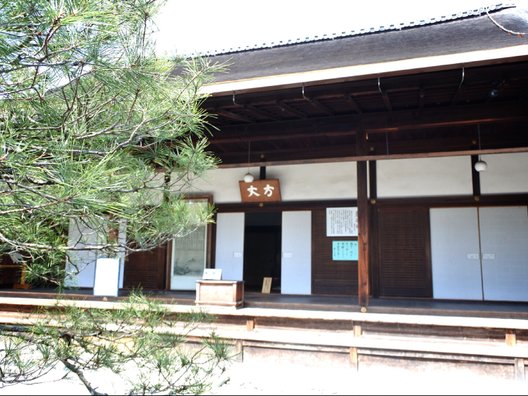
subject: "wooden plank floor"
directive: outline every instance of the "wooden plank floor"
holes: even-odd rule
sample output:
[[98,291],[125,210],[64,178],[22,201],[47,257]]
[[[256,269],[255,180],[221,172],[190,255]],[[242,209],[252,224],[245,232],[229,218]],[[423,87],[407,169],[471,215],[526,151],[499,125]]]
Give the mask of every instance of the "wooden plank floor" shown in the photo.
[[[361,312],[355,298],[348,296],[316,296],[246,293],[244,307],[195,306],[195,292],[164,292],[148,293],[163,304],[172,313],[202,310],[217,317],[213,323],[196,328],[190,335],[198,340],[208,335],[213,329],[218,336],[234,343],[234,347],[240,352],[254,350],[306,351],[312,353],[331,353],[337,357],[347,355],[353,367],[359,367],[358,362],[368,356],[381,356],[405,359],[416,362],[423,358],[440,361],[473,361],[483,365],[490,364],[507,365],[518,380],[526,381],[525,363],[528,359],[528,303],[481,302],[398,299],[371,299],[368,312]],[[58,294],[51,290],[0,290],[0,323],[6,324],[31,325],[36,318],[35,308],[39,306],[55,306]],[[129,294],[124,290],[119,297],[92,296],[92,289],[66,291],[61,295],[60,304],[96,308],[111,309],[119,307]]]
[[[368,307],[368,313],[406,314],[423,315],[446,315],[506,318],[528,319],[528,302],[491,302],[423,299],[397,298],[371,298]],[[264,294],[257,292],[245,292],[244,307],[249,308],[265,308],[299,310],[309,310],[359,312],[360,308],[357,302],[357,297],[349,296],[314,295],[285,295],[276,293]],[[193,305],[196,295],[194,291],[145,291],[145,294],[164,303],[185,304]],[[52,289],[35,289],[23,290],[1,289],[0,297],[19,297],[53,299],[57,297],[57,292]],[[129,293],[125,290],[120,290],[120,297],[109,297],[93,296],[93,289],[71,289],[63,291],[63,296],[71,299],[117,301],[125,298]]]

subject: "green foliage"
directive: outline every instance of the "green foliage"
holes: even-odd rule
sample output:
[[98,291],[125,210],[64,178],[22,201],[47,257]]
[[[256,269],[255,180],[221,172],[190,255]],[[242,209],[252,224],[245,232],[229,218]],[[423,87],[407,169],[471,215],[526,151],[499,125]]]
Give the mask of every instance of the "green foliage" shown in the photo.
[[[42,319],[29,328],[3,328],[0,346],[0,387],[22,382],[34,382],[53,369],[64,368],[69,375],[76,376],[92,394],[106,394],[110,393],[129,394],[199,394],[209,391],[213,379],[224,372],[225,365],[231,358],[228,347],[213,333],[201,343],[191,344],[187,341],[188,334],[208,315],[200,312],[173,317],[160,304],[146,298],[140,292],[136,292],[118,309],[85,309],[72,306],[57,306],[41,312]],[[112,383],[121,385],[119,389],[111,388]]]
[[[26,265],[26,280],[34,284],[64,284],[66,259],[76,250],[67,233],[77,226],[94,230],[98,237],[81,248],[111,255],[133,249],[150,249],[172,238],[183,235],[211,221],[212,208],[196,208],[184,204],[182,198],[194,179],[217,165],[217,159],[207,151],[209,128],[199,88],[209,80],[213,68],[203,59],[161,59],[156,56],[151,38],[153,16],[163,2],[154,0],[0,0],[0,254],[7,254]],[[202,314],[174,316],[138,293],[133,293],[124,308],[111,310],[62,307],[42,312],[43,321],[27,327],[4,326],[0,335],[0,386],[36,380],[59,367],[76,376],[92,394],[99,394],[106,383],[97,383],[102,372],[124,379],[122,393],[201,393],[206,391],[210,377],[228,357],[219,340],[213,337],[202,345],[188,344],[185,337],[195,324],[209,319]],[[127,242],[110,237],[111,232],[126,223]]]
[[[207,151],[208,124],[200,103],[205,99],[198,91],[214,70],[204,59],[160,59],[155,56],[153,42],[149,39],[153,26],[151,20],[161,3],[155,0],[0,0],[0,208],[0,250],[5,253],[20,253],[24,262],[33,267],[28,270],[29,280],[61,283],[65,274],[62,268],[73,246],[68,246],[67,231],[72,219],[101,226],[100,234],[105,235],[109,228],[117,227],[118,220],[126,221],[129,239],[135,240],[134,248],[150,249],[177,235],[183,235],[196,227],[197,215],[187,215],[180,198],[195,178],[217,165],[217,159]],[[113,254],[120,248],[115,241],[102,240],[86,248]],[[211,221],[211,210],[199,216],[201,222]]]

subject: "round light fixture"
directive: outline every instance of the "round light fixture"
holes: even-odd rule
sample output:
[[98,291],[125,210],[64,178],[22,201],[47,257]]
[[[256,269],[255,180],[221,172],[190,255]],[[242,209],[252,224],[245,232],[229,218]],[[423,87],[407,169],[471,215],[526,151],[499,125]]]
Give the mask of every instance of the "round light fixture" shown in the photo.
[[253,182],[254,180],[254,179],[253,175],[249,172],[246,174],[245,174],[243,178],[244,182],[249,183]]
[[481,172],[486,170],[487,168],[487,163],[484,161],[480,160],[476,162],[475,161],[474,167],[477,172]]

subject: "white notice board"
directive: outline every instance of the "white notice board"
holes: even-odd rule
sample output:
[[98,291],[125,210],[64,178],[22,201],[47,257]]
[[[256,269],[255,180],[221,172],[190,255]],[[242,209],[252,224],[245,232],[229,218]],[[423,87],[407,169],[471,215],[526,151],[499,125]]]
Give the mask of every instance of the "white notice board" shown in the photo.
[[326,208],[326,214],[327,236],[358,236],[358,226],[357,207],[343,207],[341,208]]

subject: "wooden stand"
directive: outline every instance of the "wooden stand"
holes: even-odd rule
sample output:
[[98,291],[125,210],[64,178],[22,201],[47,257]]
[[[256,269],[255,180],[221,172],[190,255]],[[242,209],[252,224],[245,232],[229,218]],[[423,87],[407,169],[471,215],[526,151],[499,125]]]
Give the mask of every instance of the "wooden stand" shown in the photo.
[[212,305],[231,306],[238,307],[243,305],[244,301],[244,281],[218,280],[198,280],[196,284],[196,298],[195,303],[198,305]]

